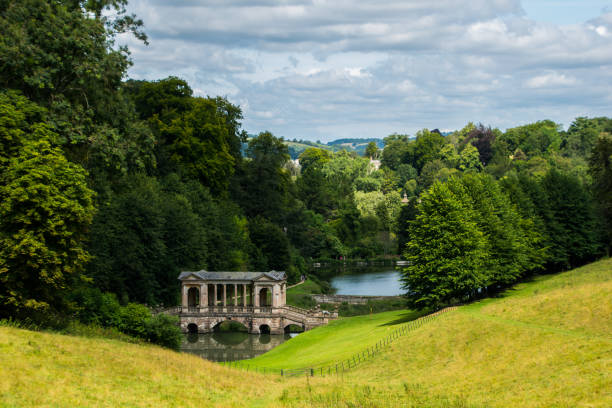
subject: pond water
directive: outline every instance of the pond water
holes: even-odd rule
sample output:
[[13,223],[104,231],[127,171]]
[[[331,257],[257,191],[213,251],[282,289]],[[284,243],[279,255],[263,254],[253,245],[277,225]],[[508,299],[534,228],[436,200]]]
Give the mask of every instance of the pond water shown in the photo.
[[331,278],[331,285],[335,290],[335,294],[342,295],[381,296],[397,296],[402,294],[406,291],[402,289],[400,280],[401,276],[400,272],[389,267],[383,269],[379,268],[365,267],[367,268],[354,268],[348,269],[341,275]]
[[298,334],[265,335],[249,334],[244,332],[215,332],[217,333],[195,334],[186,334],[181,345],[181,351],[197,355],[211,361],[232,361],[253,358],[270,350]]

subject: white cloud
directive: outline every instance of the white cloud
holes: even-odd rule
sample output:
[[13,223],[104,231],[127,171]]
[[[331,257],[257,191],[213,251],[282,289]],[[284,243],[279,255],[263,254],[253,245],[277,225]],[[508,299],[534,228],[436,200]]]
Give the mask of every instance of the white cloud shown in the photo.
[[569,77],[563,74],[553,73],[546,74],[534,77],[529,79],[526,83],[527,87],[532,88],[556,87],[563,86],[570,86],[574,85],[578,82],[575,78]]
[[134,0],[129,9],[144,20],[151,44],[149,48],[129,40],[135,63],[130,72],[131,77],[153,79],[174,75],[184,77],[200,93],[226,95],[244,108],[246,129],[251,132],[268,129],[282,136],[323,140],[347,136],[382,136],[395,131],[413,133],[421,127],[452,129],[462,127],[467,121],[479,121],[504,128],[521,122],[549,118],[567,124],[577,115],[610,115],[612,72],[612,13],[604,13],[583,24],[563,25],[536,22],[526,17],[519,0],[473,0],[459,3],[455,0],[389,0],[383,3],[375,0],[206,0]]

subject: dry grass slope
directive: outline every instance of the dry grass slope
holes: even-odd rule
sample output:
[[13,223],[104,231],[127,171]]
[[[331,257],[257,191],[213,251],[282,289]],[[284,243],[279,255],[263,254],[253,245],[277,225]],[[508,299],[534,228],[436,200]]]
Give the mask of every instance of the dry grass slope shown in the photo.
[[[33,332],[0,326],[0,406],[32,406],[71,407],[75,406],[180,407],[200,406],[231,407],[305,407],[471,407],[612,407],[612,260],[608,259],[566,273],[542,277],[519,286],[497,299],[489,299],[460,309],[433,321],[397,340],[384,352],[343,376],[284,378],[228,369],[199,359],[150,346],[134,345],[112,340],[91,339]],[[388,317],[374,316],[366,320],[337,325],[335,332],[323,335],[315,330],[296,337],[319,339],[323,348],[344,347],[349,329],[355,342],[369,342],[370,338],[357,336],[354,331],[359,326],[373,336],[378,335],[396,315],[389,313]],[[292,347],[279,348],[271,358],[278,361],[294,352]],[[312,350],[300,359],[302,366],[322,359]]]

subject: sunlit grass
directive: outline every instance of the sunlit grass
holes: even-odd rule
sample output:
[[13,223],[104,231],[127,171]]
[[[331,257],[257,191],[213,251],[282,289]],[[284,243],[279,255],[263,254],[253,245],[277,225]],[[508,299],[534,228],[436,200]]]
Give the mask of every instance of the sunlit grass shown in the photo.
[[401,323],[413,320],[421,315],[421,313],[406,311],[393,311],[383,313],[338,319],[325,326],[303,333],[260,356],[244,363],[262,367],[277,368],[297,368],[321,366],[336,363],[349,358],[372,346],[389,335]]
[[[339,376],[290,378],[231,369],[185,354],[180,354],[153,346],[95,338],[85,338],[30,331],[12,327],[0,327],[0,406],[17,407],[43,406],[60,407],[118,406],[127,407],[281,407],[472,407],[612,407],[612,287],[612,260],[605,260],[566,273],[542,277],[518,286],[501,297],[466,306],[428,323],[391,343],[383,352]],[[267,366],[302,367],[325,363],[362,349],[393,328],[395,323],[416,317],[408,312],[389,312],[344,319],[301,335],[251,362]]]

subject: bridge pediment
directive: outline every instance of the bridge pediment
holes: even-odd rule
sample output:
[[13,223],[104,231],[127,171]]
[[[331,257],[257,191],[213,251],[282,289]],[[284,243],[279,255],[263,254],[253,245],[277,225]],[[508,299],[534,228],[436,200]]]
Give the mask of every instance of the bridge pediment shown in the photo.
[[275,282],[275,280],[264,274],[261,275],[253,279],[254,282]]

